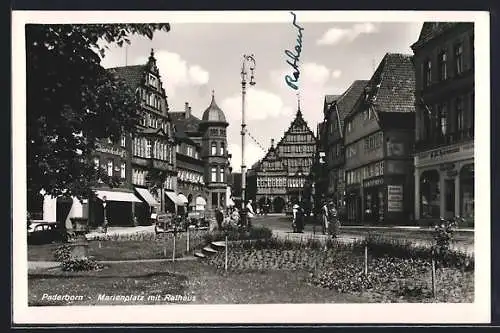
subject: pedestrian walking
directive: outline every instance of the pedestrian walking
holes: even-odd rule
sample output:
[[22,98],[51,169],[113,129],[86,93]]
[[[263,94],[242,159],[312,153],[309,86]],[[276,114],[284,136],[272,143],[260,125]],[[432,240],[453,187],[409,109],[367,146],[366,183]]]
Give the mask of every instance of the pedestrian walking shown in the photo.
[[255,216],[255,212],[254,212],[252,204],[252,200],[249,200],[246,206],[247,216],[246,215],[247,223],[247,227],[250,228],[251,228],[251,219]]
[[224,218],[224,214],[222,208],[218,208],[216,211],[216,219],[219,231],[220,230],[222,229],[222,225]]

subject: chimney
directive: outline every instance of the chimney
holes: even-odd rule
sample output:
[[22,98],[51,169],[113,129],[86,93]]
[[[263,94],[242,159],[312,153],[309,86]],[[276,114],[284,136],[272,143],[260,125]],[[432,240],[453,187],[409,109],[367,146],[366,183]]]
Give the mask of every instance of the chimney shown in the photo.
[[188,119],[190,116],[190,108],[188,102],[185,102],[185,119]]
[[274,138],[272,138],[271,141],[271,148],[274,148]]

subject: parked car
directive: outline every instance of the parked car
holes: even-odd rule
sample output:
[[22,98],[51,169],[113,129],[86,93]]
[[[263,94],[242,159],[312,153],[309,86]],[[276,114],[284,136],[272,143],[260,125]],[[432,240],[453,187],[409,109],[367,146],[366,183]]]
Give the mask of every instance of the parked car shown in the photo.
[[43,222],[33,222],[28,229],[28,244],[45,244],[54,242],[65,241],[62,230],[58,227],[57,223]]

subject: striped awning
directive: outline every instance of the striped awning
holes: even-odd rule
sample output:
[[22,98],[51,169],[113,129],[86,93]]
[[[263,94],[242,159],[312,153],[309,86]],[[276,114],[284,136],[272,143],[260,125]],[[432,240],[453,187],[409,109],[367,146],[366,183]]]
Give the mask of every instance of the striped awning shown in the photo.
[[136,186],[135,190],[138,192],[139,196],[151,206],[158,206],[160,205],[153,196],[147,189],[141,188],[137,188]]
[[196,205],[198,205],[203,206],[207,204],[206,200],[202,197],[197,197],[195,201]]
[[165,193],[167,196],[175,205],[180,206],[184,205],[183,203],[174,192],[169,191],[165,191]]
[[134,194],[134,193],[129,192],[113,191],[109,191],[97,190],[96,193],[98,198],[102,200],[106,199],[106,201],[132,202],[141,202],[141,200],[137,198]]
[[177,195],[179,200],[181,201],[183,205],[188,203],[188,198],[187,200],[186,196],[181,193]]

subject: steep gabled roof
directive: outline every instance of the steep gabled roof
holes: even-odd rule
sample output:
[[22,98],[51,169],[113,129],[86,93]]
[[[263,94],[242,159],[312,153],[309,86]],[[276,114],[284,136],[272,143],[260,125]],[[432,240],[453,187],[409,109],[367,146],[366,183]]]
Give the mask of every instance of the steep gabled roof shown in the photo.
[[344,125],[344,120],[347,115],[352,111],[357,101],[363,92],[365,87],[369,81],[367,80],[356,80],[349,87],[337,100],[335,110],[334,108],[335,118],[331,121],[337,121],[340,133],[342,133]]
[[106,69],[111,73],[115,74],[124,80],[127,85],[134,90],[143,83],[144,75],[146,69],[146,65],[135,65],[131,66],[117,67]]
[[[415,111],[415,72],[411,55],[395,53],[387,53],[384,57],[366,86],[362,95],[358,98],[358,102],[363,102],[363,99],[370,104],[377,113],[384,112],[397,112],[406,113]],[[356,112],[359,108],[355,108],[346,116],[350,116]]]
[[169,112],[170,115],[172,120],[176,127],[176,130],[182,131],[188,133],[195,133],[199,131],[199,126],[201,122],[201,120],[195,116],[191,114],[186,120],[185,115],[185,111],[180,111],[182,112]]
[[445,31],[460,23],[454,22],[424,22],[418,39],[411,47],[414,49],[442,34]]
[[337,100],[338,100],[338,98],[342,95],[325,95],[325,104],[329,104]]

